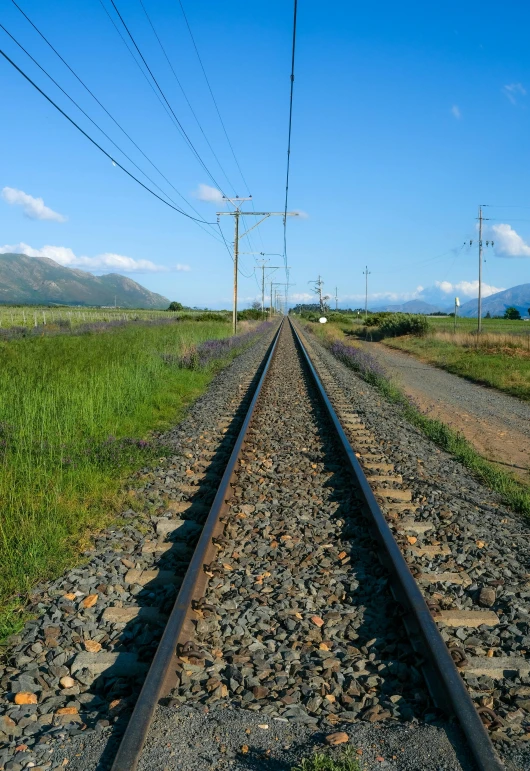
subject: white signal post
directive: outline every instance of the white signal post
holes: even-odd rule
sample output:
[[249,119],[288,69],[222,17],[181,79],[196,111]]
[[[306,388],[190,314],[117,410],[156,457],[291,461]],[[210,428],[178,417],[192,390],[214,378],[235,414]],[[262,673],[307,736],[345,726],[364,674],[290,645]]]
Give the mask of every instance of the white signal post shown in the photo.
[[[237,334],[237,295],[238,273],[239,240],[245,236],[265,220],[271,216],[280,216],[285,218],[287,216],[298,216],[298,212],[242,212],[238,204],[252,199],[251,197],[245,198],[236,197],[232,198],[223,197],[236,208],[231,212],[218,212],[216,217],[225,216],[233,216],[235,220],[234,255],[234,286],[233,309],[233,334]],[[243,233],[239,234],[239,216],[257,216],[262,218]]]
[[457,309],[460,305],[460,301],[458,297],[455,297],[454,319],[454,332],[456,335],[456,327],[457,313]]

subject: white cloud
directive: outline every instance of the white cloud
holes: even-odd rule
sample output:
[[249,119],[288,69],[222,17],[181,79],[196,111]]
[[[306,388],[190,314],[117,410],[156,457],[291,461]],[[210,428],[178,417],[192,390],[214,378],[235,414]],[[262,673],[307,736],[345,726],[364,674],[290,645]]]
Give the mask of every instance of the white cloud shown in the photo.
[[495,235],[495,250],[496,254],[502,257],[530,257],[530,245],[526,243],[520,235],[508,224],[499,224],[491,227],[491,229]]
[[459,108],[456,104],[451,107],[451,112],[454,117],[458,120],[460,120],[462,116]]
[[521,83],[512,83],[504,86],[502,90],[504,94],[509,100],[513,105],[517,104],[516,96],[525,96],[527,92]]
[[305,303],[318,302],[317,294],[307,293],[289,293],[289,298],[290,302],[301,303]]
[[[446,281],[435,281],[435,286],[444,294],[449,295],[456,294],[471,298],[478,297],[478,280],[472,281],[461,281],[457,283],[453,283]],[[496,287],[482,282],[482,296],[486,297],[501,291],[504,291],[504,288]]]
[[143,273],[154,272],[189,271],[192,269],[187,265],[178,263],[171,267],[158,265],[149,260],[132,258],[114,253],[103,253],[93,257],[83,256],[77,256],[72,249],[66,247],[46,245],[40,249],[36,249],[24,243],[13,245],[7,245],[0,247],[0,254],[9,253],[25,254],[30,257],[43,257],[51,259],[63,266],[71,268],[82,268],[90,271],[105,272]]
[[67,218],[59,213],[46,206],[42,198],[36,198],[20,190],[5,186],[2,190],[2,197],[8,204],[22,206],[24,214],[31,219],[65,222]]
[[208,185],[202,183],[198,185],[198,188],[191,194],[196,198],[202,201],[213,203],[225,203],[222,193],[217,189]]

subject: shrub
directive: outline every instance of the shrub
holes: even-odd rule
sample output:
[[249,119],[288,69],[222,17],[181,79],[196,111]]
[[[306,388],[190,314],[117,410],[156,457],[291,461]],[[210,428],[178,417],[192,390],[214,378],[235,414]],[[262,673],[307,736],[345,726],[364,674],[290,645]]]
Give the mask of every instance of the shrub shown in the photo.
[[429,326],[426,317],[419,315],[396,313],[388,316],[382,319],[378,326],[378,333],[381,338],[390,337],[395,337],[405,335],[413,335],[418,337],[422,337],[428,332]]
[[263,317],[261,306],[259,309],[253,308],[246,309],[238,312],[237,316],[238,320],[261,320]]
[[393,315],[395,315],[390,312],[386,312],[382,311],[382,312],[373,313],[367,316],[365,322],[365,326],[369,327],[373,327],[378,326],[387,318]]

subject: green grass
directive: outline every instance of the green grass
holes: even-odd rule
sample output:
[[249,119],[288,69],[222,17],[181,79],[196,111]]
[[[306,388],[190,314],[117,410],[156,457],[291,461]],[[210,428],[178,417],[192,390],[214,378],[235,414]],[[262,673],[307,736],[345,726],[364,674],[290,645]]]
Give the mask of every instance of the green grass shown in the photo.
[[490,386],[525,400],[530,400],[530,358],[523,352],[512,351],[511,349],[499,350],[495,348],[470,348],[431,336],[423,338],[410,337],[394,338],[385,341],[386,345],[403,350],[452,373],[481,384]]
[[185,369],[166,364],[205,339],[226,337],[230,332],[229,324],[214,322],[182,322],[177,324],[128,326],[94,335],[43,337],[0,343],[0,639],[16,628],[27,593],[38,580],[53,578],[76,560],[88,534],[111,521],[125,498],[121,488],[127,475],[162,451],[154,441],[138,441],[152,430],[161,428],[181,417],[185,408],[204,390],[216,370],[237,352],[203,369]]
[[[14,326],[33,328],[40,328],[67,324],[73,327],[86,323],[117,321],[129,321],[138,320],[143,321],[173,318],[195,318],[205,312],[191,309],[178,312],[170,312],[166,310],[114,308],[97,308],[73,306],[63,306],[53,307],[33,305],[27,306],[10,306],[0,305],[0,330]],[[208,311],[208,313],[219,317],[220,321],[229,320],[230,314],[225,311]]]
[[337,755],[333,756],[328,753],[317,753],[310,757],[302,760],[300,764],[292,768],[291,771],[361,771],[361,766],[353,748],[348,747]]
[[[530,333],[530,322],[517,321],[505,319],[488,319],[482,318],[482,330],[486,333],[513,334],[526,334]],[[454,318],[450,317],[434,317],[428,316],[428,323],[437,331],[446,331],[452,333],[454,329]],[[456,324],[457,332],[464,332],[469,333],[474,332],[477,328],[477,318],[458,317]]]

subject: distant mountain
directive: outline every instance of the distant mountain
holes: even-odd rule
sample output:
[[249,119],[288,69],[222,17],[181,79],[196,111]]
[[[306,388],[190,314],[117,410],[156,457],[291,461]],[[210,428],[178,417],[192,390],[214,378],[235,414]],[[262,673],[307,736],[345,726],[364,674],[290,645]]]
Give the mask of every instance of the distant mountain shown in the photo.
[[126,308],[161,309],[169,307],[169,300],[161,295],[151,292],[129,278],[115,273],[99,276],[76,269],[66,268],[48,258],[40,257],[36,258],[18,254],[0,254],[0,304],[51,304],[97,306],[113,306],[116,302],[118,306]]
[[[517,308],[523,317],[528,317],[528,310],[530,307],[530,282],[496,293],[482,299],[482,314],[483,318],[488,312],[493,316],[502,316],[508,306],[513,306]],[[478,317],[478,299],[473,299],[463,304],[459,310],[459,315],[467,317]]]
[[383,305],[375,307],[370,306],[370,310],[386,311],[391,312],[398,312],[416,314],[429,314],[438,312],[441,310],[441,306],[436,306],[421,300],[411,300],[399,305]]

